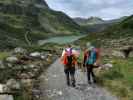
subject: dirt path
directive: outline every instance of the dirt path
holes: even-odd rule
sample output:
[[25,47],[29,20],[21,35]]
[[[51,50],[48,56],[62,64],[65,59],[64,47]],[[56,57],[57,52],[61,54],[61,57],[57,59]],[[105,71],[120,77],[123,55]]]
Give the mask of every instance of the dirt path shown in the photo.
[[46,72],[42,75],[41,75],[40,79],[41,81],[40,86],[42,93],[41,100],[117,100],[117,98],[113,96],[105,90],[95,85],[88,85],[86,80],[85,73],[79,72],[81,71],[76,71],[76,73],[77,87],[75,88],[70,87],[66,86],[65,80],[65,76],[63,71],[63,67],[59,62],[59,60],[56,61],[56,62],[52,64]]

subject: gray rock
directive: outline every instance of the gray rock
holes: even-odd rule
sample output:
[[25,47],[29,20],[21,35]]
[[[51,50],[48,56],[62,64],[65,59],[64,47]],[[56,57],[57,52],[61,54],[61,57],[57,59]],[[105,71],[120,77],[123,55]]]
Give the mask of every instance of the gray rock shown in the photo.
[[31,64],[27,66],[29,66],[29,68],[33,68],[37,67],[33,64]]
[[18,82],[14,79],[9,79],[6,84],[6,85],[10,90],[15,89],[15,90],[18,89],[16,90],[20,89],[20,83]]
[[7,63],[7,67],[13,68],[12,67],[14,66],[10,63]]
[[39,52],[34,52],[29,55],[32,57],[41,57],[41,53]]
[[26,79],[30,78],[28,74],[24,73],[20,74],[20,76],[21,79]]
[[5,67],[3,63],[4,62],[0,60],[0,69],[4,69]]
[[14,100],[12,95],[0,95],[0,100]]
[[21,82],[22,86],[26,87],[30,87],[29,88],[33,86],[33,80],[31,79],[22,79]]
[[4,92],[3,91],[4,85],[2,84],[0,84],[0,93]]
[[109,63],[103,65],[99,68],[103,70],[108,70],[113,67],[113,64]]
[[14,49],[14,53],[17,53],[24,54],[28,51],[26,49],[19,47],[18,47]]
[[113,51],[112,56],[119,57],[125,58],[124,57],[124,56],[122,52],[118,51]]
[[13,56],[6,58],[6,61],[10,63],[17,63],[15,62],[19,61],[17,57]]

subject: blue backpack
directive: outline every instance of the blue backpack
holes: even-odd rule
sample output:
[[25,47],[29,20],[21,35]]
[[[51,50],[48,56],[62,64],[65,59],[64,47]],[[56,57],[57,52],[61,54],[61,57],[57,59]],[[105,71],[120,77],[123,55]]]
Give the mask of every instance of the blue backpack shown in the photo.
[[86,64],[90,64],[90,65],[95,63],[97,58],[97,52],[94,50],[90,51],[89,50],[87,61],[86,59]]

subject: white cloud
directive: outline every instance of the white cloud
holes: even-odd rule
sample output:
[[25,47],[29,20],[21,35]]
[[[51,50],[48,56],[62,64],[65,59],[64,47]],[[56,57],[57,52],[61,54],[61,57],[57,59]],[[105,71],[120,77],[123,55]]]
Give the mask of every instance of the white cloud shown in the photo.
[[69,16],[74,17],[85,17],[96,16],[101,17],[105,19],[112,19],[127,15],[129,15],[133,14],[133,1],[131,0],[46,0],[49,5],[52,9],[62,11],[69,15]]

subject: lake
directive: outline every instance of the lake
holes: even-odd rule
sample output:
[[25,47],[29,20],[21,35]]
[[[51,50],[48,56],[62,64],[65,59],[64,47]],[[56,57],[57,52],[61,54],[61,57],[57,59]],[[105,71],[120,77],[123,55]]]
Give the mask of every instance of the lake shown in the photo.
[[82,35],[78,36],[62,36],[54,37],[44,40],[39,40],[38,44],[41,45],[43,45],[47,43],[53,43],[62,44],[71,43],[85,36],[86,35]]

